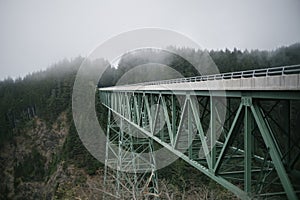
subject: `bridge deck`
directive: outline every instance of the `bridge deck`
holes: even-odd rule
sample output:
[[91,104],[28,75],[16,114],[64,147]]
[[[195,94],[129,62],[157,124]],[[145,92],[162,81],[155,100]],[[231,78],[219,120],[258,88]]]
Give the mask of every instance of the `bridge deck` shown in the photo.
[[[132,145],[131,152],[136,153],[141,157],[140,146],[131,143],[142,144],[146,138],[158,144],[172,154],[165,155],[156,152],[150,163],[153,170],[163,168],[164,161],[176,155],[242,199],[249,199],[259,197],[285,195],[289,199],[296,199],[300,197],[300,185],[295,176],[299,173],[299,169],[295,164],[299,162],[300,152],[298,132],[297,114],[300,104],[300,65],[257,70],[159,81],[100,88],[100,99],[103,105],[108,108],[107,149],[112,149],[110,144],[118,144],[115,153],[111,153],[113,159],[118,159],[116,167],[120,169],[128,166],[127,157],[132,159],[132,169],[138,170],[134,159],[121,151]],[[106,164],[110,160],[109,153],[106,153]],[[111,137],[112,143],[109,137],[110,131],[114,133]],[[154,149],[150,143],[149,148],[150,152]],[[138,134],[143,136],[139,142]],[[153,178],[153,186],[157,183]],[[131,142],[130,138],[135,138]],[[158,189],[154,193],[158,194]]]
[[162,91],[166,90],[177,91],[187,90],[195,91],[218,90],[234,90],[239,91],[244,90],[248,91],[249,90],[253,91],[276,90],[300,90],[300,74],[291,74],[293,75],[276,76],[258,77],[246,78],[222,80],[213,80],[194,82],[186,82],[166,84],[152,85],[143,85],[141,84],[113,86],[113,87],[100,88],[99,90],[104,91],[155,91],[157,90]]
[[247,91],[290,90],[300,90],[300,65],[293,65],[291,66],[280,67],[265,69],[253,70],[220,74],[185,78],[157,81],[134,84],[114,86],[112,87],[100,88],[101,91],[164,91],[168,90],[175,91],[197,91],[218,90]]

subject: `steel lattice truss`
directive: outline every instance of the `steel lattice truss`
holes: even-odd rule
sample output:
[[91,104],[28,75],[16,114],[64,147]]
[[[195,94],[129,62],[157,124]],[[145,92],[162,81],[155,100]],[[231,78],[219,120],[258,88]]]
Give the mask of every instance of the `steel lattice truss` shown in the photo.
[[[111,116],[111,112],[109,109],[108,119],[105,166],[105,190],[111,194],[115,194],[117,198],[128,199],[156,198],[158,193],[157,177],[155,165],[155,160],[153,156],[153,142],[151,138],[139,137],[139,132],[133,129],[128,122],[121,117],[115,116]],[[147,153],[147,156],[139,156],[143,153]]]
[[[121,197],[131,195],[155,198],[159,196],[157,187],[156,164],[161,161],[155,158],[155,154],[150,155],[154,150],[154,145],[165,148],[205,174],[241,198],[267,197],[275,195],[281,195],[291,199],[297,199],[297,195],[300,188],[300,179],[298,175],[300,151],[300,136],[297,129],[300,125],[297,125],[300,96],[298,92],[277,91],[273,92],[257,92],[253,91],[243,92],[230,91],[225,94],[219,92],[151,91],[100,91],[100,97],[102,102],[109,110],[107,135],[106,170],[105,183],[114,182],[116,187],[113,193]],[[139,157],[144,152],[149,153],[149,157]],[[126,195],[123,188],[129,188]],[[129,169],[135,173],[126,173]],[[118,170],[109,170],[109,166],[113,168]],[[110,181],[108,177],[113,177]]]

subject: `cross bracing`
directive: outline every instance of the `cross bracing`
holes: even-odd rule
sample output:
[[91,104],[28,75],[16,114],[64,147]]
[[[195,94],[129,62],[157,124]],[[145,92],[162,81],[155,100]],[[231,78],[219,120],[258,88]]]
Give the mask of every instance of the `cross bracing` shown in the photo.
[[[123,184],[121,177],[126,173],[113,176],[118,193],[125,183],[133,187],[137,183],[147,183],[145,187],[137,187],[136,194],[148,194],[145,198],[159,198],[159,192],[157,186],[157,178],[155,171],[161,161],[155,153],[153,144],[159,144],[161,148],[165,148],[232,192],[242,199],[253,198],[264,198],[272,196],[278,196],[282,198],[297,199],[300,191],[299,172],[300,142],[300,136],[297,132],[299,127],[298,113],[300,96],[298,90],[289,91],[285,90],[256,91],[248,90],[212,91],[198,90],[194,91],[186,90],[133,90],[115,87],[113,91],[109,89],[100,90],[101,101],[109,110],[109,120],[115,120],[109,123],[108,133],[115,131],[116,135],[109,139],[106,148],[110,148],[109,144],[114,142],[119,145],[111,155],[107,157],[107,167],[110,161],[117,166],[132,170],[139,174],[136,164],[142,150],[153,153],[140,171],[145,172],[143,177],[144,181],[137,182],[134,178],[128,179]],[[126,154],[118,154],[121,140],[122,149],[127,149]],[[148,180],[152,181],[149,188]]]

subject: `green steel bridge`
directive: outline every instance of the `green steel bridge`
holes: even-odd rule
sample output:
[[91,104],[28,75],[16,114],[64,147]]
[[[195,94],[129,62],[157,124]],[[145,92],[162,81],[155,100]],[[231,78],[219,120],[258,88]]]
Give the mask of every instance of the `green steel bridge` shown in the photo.
[[262,199],[277,196],[284,199],[298,199],[300,195],[300,113],[300,65],[289,66],[185,78],[99,88],[101,102],[108,110],[108,117],[104,184],[105,190],[120,198],[147,199],[159,199],[160,195],[158,184],[157,170],[174,158],[180,158],[242,199]]

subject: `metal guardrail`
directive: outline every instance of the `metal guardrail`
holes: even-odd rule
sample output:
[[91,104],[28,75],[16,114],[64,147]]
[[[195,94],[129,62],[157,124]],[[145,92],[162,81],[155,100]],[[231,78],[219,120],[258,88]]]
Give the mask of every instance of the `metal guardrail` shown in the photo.
[[133,84],[128,84],[128,86],[136,86],[155,85],[168,84],[179,83],[192,82],[196,82],[212,80],[236,79],[239,78],[249,78],[260,77],[273,76],[284,75],[295,74],[299,74],[300,72],[300,64],[295,65],[285,66],[269,68],[262,69],[250,70],[234,72],[225,73],[221,74],[205,75],[192,77],[173,79],[157,81],[145,82]]

